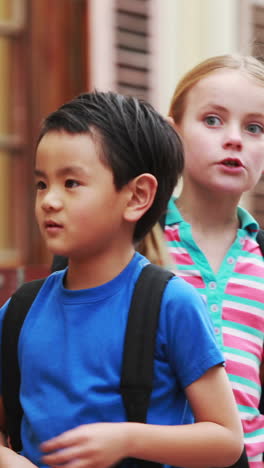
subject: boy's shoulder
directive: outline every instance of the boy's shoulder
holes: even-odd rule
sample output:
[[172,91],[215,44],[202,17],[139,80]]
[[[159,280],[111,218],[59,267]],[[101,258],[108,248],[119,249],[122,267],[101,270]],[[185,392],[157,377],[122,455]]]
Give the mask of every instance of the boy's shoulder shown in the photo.
[[203,307],[205,304],[203,299],[201,295],[193,285],[189,283],[184,279],[180,277],[175,273],[167,287],[164,296],[167,302],[174,301],[176,297],[179,303],[194,304],[201,305]]
[[18,328],[21,328],[28,311],[36,298],[40,292],[42,287],[46,284],[45,293],[46,298],[50,290],[59,289],[65,271],[61,271],[54,273],[50,274],[49,276],[24,283],[15,291],[5,304],[1,307],[2,313],[2,319],[5,324],[10,321],[11,323],[11,327],[12,329],[12,324],[17,323]]
[[40,292],[42,288],[45,289],[45,297],[48,297],[49,292],[53,292],[60,289],[60,288],[63,283],[63,277],[65,272],[62,270],[51,274],[46,277],[23,283],[18,289],[14,291],[7,301],[1,306],[0,311],[0,322],[6,317],[7,310],[14,309],[14,313],[19,313],[20,315],[24,315],[19,311],[22,307],[28,310],[36,297]]

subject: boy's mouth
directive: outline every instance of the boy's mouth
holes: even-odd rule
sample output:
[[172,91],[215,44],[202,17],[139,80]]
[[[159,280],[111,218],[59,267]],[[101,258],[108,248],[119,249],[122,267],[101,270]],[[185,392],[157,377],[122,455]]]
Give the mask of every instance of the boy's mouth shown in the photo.
[[47,220],[49,221],[45,221],[45,228],[61,228],[62,226],[63,225],[59,224],[52,220]]

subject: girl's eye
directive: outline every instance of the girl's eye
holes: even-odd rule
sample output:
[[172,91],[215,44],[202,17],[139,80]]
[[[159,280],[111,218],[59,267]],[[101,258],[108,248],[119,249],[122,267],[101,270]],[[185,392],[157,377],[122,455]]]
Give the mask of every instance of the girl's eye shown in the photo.
[[65,187],[68,188],[74,188],[79,186],[80,185],[78,181],[71,179],[67,179],[65,182]]
[[37,181],[36,184],[36,189],[39,190],[44,190],[46,188],[46,184],[42,181]]
[[221,125],[221,121],[219,117],[212,115],[206,116],[204,120],[208,126],[211,126],[216,127]]
[[249,133],[258,134],[263,133],[264,131],[264,129],[262,125],[253,123],[249,123],[251,124],[248,124],[246,128]]

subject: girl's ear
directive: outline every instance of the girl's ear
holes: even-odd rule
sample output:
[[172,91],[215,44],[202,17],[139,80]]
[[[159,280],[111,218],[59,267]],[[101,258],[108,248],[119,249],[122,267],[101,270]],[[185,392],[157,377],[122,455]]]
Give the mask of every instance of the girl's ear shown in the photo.
[[128,200],[124,214],[125,221],[133,222],[137,222],[148,210],[152,206],[156,193],[158,184],[157,180],[153,174],[145,173],[138,176],[132,180],[128,184],[129,196]]

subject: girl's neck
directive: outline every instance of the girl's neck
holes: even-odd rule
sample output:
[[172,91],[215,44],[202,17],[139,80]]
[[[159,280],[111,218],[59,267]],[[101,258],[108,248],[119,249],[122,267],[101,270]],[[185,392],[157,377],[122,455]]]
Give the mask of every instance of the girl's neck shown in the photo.
[[194,193],[190,190],[185,188],[178,199],[177,204],[182,216],[187,222],[191,224],[192,229],[192,233],[194,240],[204,254],[213,271],[217,273],[220,268],[224,258],[234,241],[236,237],[239,226],[239,220],[237,216],[237,204],[239,200],[231,196],[227,196],[224,194],[219,195],[206,191],[203,193]]
[[177,201],[177,205],[185,221],[191,224],[194,229],[205,232],[216,232],[220,230],[236,230],[239,226],[239,221],[237,217],[237,207],[239,200],[238,196],[233,196],[229,194],[207,192],[207,190],[200,190],[199,194],[191,189],[190,187],[186,188],[184,187]]

